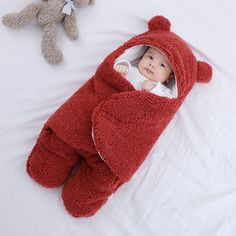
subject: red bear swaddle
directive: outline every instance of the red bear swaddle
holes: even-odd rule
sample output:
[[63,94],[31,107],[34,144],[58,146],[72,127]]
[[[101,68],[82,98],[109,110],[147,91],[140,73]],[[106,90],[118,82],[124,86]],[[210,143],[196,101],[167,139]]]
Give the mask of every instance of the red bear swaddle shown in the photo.
[[[109,55],[101,64],[94,75],[51,116],[45,125],[27,163],[27,170],[31,177],[41,184],[47,187],[54,187],[65,184],[65,189],[62,196],[67,209],[73,216],[88,216],[94,214],[105,202],[110,195],[122,184],[128,181],[144,161],[152,147],[181,105],[185,98],[196,82],[209,82],[212,75],[212,70],[209,64],[197,60],[188,46],[180,37],[170,31],[170,22],[162,16],[155,16],[148,22],[149,30],[141,35],[135,36]],[[174,72],[177,95],[173,98],[164,97],[149,92],[136,90],[131,83],[114,70],[114,64],[117,59],[128,50],[139,45],[145,45],[157,48],[166,56]],[[78,162],[79,157],[83,159],[82,164],[84,171],[79,174],[79,167],[75,174],[70,174]],[[82,179],[82,173],[91,181],[96,181],[89,188],[84,181],[78,184],[79,178]],[[83,188],[87,195],[82,200],[80,194]],[[93,167],[93,172],[86,171],[86,165],[90,165],[90,171]],[[51,162],[47,159],[49,155],[53,155]],[[80,175],[76,180],[69,180]],[[101,170],[96,176],[96,170]],[[101,188],[96,191],[95,186]],[[76,191],[77,185],[80,190]]]

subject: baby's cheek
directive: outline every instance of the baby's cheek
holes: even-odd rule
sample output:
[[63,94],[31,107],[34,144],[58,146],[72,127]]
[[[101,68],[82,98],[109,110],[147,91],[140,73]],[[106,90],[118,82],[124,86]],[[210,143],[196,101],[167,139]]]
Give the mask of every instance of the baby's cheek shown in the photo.
[[152,80],[156,81],[160,81],[161,77],[160,74],[157,74],[153,75],[153,76]]
[[168,78],[168,76],[166,72],[161,72],[163,73],[159,73],[159,81],[162,82],[166,81]]
[[139,72],[143,74],[144,72],[144,71],[143,67],[139,64],[138,67]]

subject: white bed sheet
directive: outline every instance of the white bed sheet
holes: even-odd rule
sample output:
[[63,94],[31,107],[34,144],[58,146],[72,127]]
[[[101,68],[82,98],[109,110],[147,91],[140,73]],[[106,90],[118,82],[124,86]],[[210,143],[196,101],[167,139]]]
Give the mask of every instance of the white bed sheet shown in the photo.
[[[121,0],[117,1],[105,0],[97,0],[94,6],[90,6],[76,10],[80,36],[79,41],[69,41],[60,25],[58,35],[58,44],[65,56],[62,65],[54,66],[47,64],[41,54],[40,45],[42,29],[34,22],[19,30],[9,29],[0,24],[0,236],[7,236],[71,236],[75,235],[92,236],[120,235],[133,236],[153,235],[169,236],[234,236],[236,232],[236,123],[236,78],[234,74],[236,50],[236,21],[235,12],[236,2],[232,0],[221,1],[149,0]],[[147,28],[147,22],[153,15],[164,15],[172,21],[172,30],[181,36],[193,47],[198,58],[208,61],[215,68],[212,82],[206,85],[197,84],[186,99],[184,103],[153,148],[149,156],[130,182],[123,186],[113,195],[105,206],[94,217],[78,219],[71,217],[65,210],[60,196],[61,188],[52,190],[44,188],[37,184],[26,174],[25,167],[27,158],[45,121],[68,98],[95,72],[97,66],[108,54],[134,35],[144,32]],[[25,0],[1,0],[0,16],[10,12],[18,11],[31,1]]]

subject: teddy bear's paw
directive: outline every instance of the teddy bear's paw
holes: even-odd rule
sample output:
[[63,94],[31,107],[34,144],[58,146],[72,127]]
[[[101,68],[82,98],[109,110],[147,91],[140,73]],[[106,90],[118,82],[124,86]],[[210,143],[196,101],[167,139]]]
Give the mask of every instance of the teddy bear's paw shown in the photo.
[[73,31],[69,33],[68,32],[68,37],[72,40],[77,40],[79,36],[79,35],[78,31],[75,30]]
[[51,49],[43,50],[43,54],[47,61],[52,64],[60,64],[58,63],[62,62],[63,58],[63,56],[59,49],[55,48]]
[[17,28],[23,25],[20,22],[20,20],[18,14],[14,13],[9,13],[11,14],[4,15],[2,18],[2,23],[7,26],[14,28]]
[[58,63],[62,62],[63,58],[63,56],[59,49],[55,49],[55,51],[48,57],[48,61],[53,64],[60,64]]

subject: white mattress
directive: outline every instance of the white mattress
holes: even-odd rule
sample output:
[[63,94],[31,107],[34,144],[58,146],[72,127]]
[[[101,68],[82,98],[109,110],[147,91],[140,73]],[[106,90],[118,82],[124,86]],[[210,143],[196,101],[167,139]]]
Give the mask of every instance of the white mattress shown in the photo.
[[[42,29],[34,22],[19,30],[11,30],[0,24],[0,202],[0,236],[70,236],[74,235],[95,236],[141,236],[145,235],[152,236],[234,236],[236,231],[236,144],[236,97],[235,58],[236,54],[235,13],[236,2],[228,0],[224,1],[147,0],[97,0],[95,5],[79,9],[76,11],[80,35],[79,41],[69,41],[61,25],[58,31],[58,44],[64,55],[63,63],[56,66],[48,65],[41,54],[40,44]],[[45,121],[68,98],[95,72],[97,66],[108,54],[134,35],[144,32],[147,28],[147,21],[154,15],[164,15],[172,21],[172,30],[181,36],[193,47],[198,58],[204,60],[213,65],[214,73],[212,82],[208,84],[197,84],[187,98],[152,150],[149,156],[130,182],[123,186],[113,195],[105,206],[94,217],[78,219],[72,217],[65,211],[60,195],[61,189],[47,189],[35,183],[26,173],[25,166],[27,158]],[[18,11],[27,4],[29,0],[1,0],[0,16],[10,12]]]

